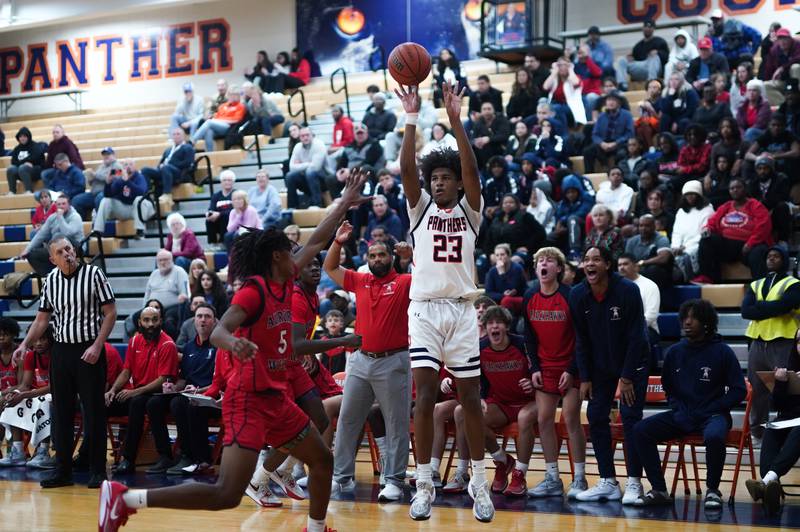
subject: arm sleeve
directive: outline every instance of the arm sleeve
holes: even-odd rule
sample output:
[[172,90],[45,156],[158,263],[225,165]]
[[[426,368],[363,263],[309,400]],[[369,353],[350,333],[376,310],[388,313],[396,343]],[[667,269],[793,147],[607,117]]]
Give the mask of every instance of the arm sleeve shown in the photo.
[[356,286],[364,281],[367,274],[363,274],[349,269],[345,269],[344,279],[343,284],[343,289],[349,292],[355,292]]
[[607,123],[608,119],[605,113],[601,113],[598,117],[595,126],[592,131],[592,142],[599,145],[603,141],[606,129],[607,129]]
[[746,387],[741,367],[735,354],[727,344],[724,344],[724,364],[726,379],[727,392],[709,403],[705,413],[711,415],[720,413],[725,414],[730,413],[731,409],[740,404],[746,396]]
[[261,295],[257,287],[250,283],[247,284],[234,294],[230,305],[238,305],[246,312],[248,321],[250,321],[259,314],[261,305],[264,304],[261,301]]
[[[615,142],[621,145],[627,142],[630,138],[634,136],[634,127],[632,115],[627,111],[623,113],[621,118],[624,119],[624,127],[620,135],[615,140]],[[622,112],[623,110],[619,111]]]
[[499,282],[498,278],[499,274],[495,268],[492,268],[487,274],[485,280],[485,294],[497,303],[501,300],[503,296],[502,291],[500,291]]
[[176,344],[172,341],[164,343],[159,349],[158,356],[158,375],[164,377],[175,378],[178,374],[178,366],[179,364]]
[[[800,283],[795,283],[787,289],[781,298],[776,301],[756,301],[756,297],[749,285],[742,304],[742,317],[746,319],[757,320],[767,319],[786,314],[800,307]],[[750,297],[748,301],[748,294]]]

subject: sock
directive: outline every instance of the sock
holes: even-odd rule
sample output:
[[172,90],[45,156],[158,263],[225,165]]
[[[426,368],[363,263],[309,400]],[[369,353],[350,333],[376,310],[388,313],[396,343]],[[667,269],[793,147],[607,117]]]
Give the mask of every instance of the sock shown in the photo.
[[476,486],[480,486],[487,481],[486,477],[485,462],[483,458],[479,460],[471,460],[471,463],[473,479],[472,480]]
[[268,474],[267,470],[262,467],[258,467],[254,472],[250,482],[254,486],[260,486],[268,482]]
[[522,471],[523,473],[527,473],[529,465],[518,460],[516,462],[515,469],[518,470]]
[[384,437],[378,437],[374,438],[379,451],[381,455],[385,455],[386,453],[386,438]]
[[770,471],[763,477],[762,482],[765,484],[769,482],[775,480],[776,482],[779,478],[777,474],[774,471]]
[[134,509],[138,509],[147,507],[147,490],[141,489],[130,489],[121,495],[127,507]]
[[278,469],[285,472],[287,471],[291,471],[293,467],[298,461],[297,459],[291,456],[289,456],[279,467]]
[[498,451],[491,453],[492,458],[496,461],[501,463],[505,463],[507,459],[505,451],[501,448]]
[[440,466],[441,462],[441,458],[437,458],[433,457],[432,456],[430,464],[432,472],[432,474],[434,473],[438,473],[439,471]]
[[584,477],[585,479],[585,462],[579,462],[581,463],[575,462],[574,465],[575,477]]
[[429,463],[425,464],[419,463],[417,465],[417,482],[427,482],[432,483],[432,473],[431,464]]
[[463,459],[459,459],[458,462],[456,473],[467,473],[469,464],[469,460]]
[[555,479],[559,477],[558,462],[546,462],[546,475],[551,478]]
[[317,520],[313,519],[309,516],[307,520],[307,532],[325,532],[325,520]]
[[12,445],[15,452],[16,451],[20,453],[24,453],[23,446],[23,442],[21,441],[13,441]]
[[630,477],[629,475],[628,479],[628,483],[639,485],[641,485],[641,477]]

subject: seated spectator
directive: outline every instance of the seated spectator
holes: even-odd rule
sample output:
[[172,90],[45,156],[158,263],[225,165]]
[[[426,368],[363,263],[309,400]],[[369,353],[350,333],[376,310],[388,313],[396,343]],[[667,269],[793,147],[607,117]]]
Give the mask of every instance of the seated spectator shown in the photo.
[[521,157],[520,165],[526,156],[533,156],[532,163],[538,168],[549,166],[556,168],[566,167],[569,160],[569,152],[564,138],[555,132],[555,128],[556,120],[549,118],[544,118],[539,121],[539,135],[533,140],[533,148],[525,150]]
[[246,192],[242,190],[235,190],[232,194],[231,199],[233,207],[229,214],[229,219],[224,237],[225,247],[229,251],[236,236],[251,229],[263,229],[262,221],[255,208],[248,203],[248,196]]
[[556,118],[555,114],[552,110],[550,104],[546,102],[540,102],[537,106],[536,116],[526,118],[525,121],[528,126],[530,131],[537,137],[541,130],[540,124],[544,119],[550,119],[556,133],[564,138],[570,133],[566,125]]
[[332,198],[338,198],[343,187],[349,172],[338,172],[343,169],[351,170],[355,168],[363,168],[374,173],[378,169],[385,165],[384,150],[381,145],[380,141],[370,136],[368,125],[359,122],[355,124],[353,128],[355,136],[355,140],[343,148],[336,162],[337,170],[336,175],[325,176],[325,182]]
[[679,149],[678,144],[674,135],[668,132],[661,132],[658,137],[658,141],[659,151],[655,153],[654,161],[656,164],[657,175],[660,182],[664,183],[668,183],[675,179],[679,172],[678,160],[679,156]]
[[141,437],[143,435],[147,402],[157,393],[162,393],[164,383],[176,380],[179,361],[175,342],[163,331],[160,315],[156,309],[148,307],[142,310],[139,319],[139,331],[129,342],[122,371],[105,395],[108,416],[127,416],[128,422],[122,453],[123,458],[114,470],[115,474],[132,474],[135,470],[136,458]]
[[50,191],[46,189],[42,189],[34,193],[34,198],[37,202],[37,206],[32,216],[31,221],[34,231],[31,235],[31,239],[35,235],[35,231],[38,231],[49,217],[56,212],[56,206],[52,199]]
[[507,243],[516,259],[526,263],[539,248],[545,245],[546,235],[543,228],[533,216],[523,209],[518,197],[514,194],[505,194],[502,199],[500,210],[496,212],[483,237],[482,249],[491,250],[501,243]]
[[527,52],[523,61],[523,67],[530,73],[533,84],[540,93],[544,93],[543,84],[549,75],[549,71],[543,66],[541,62],[532,52]]
[[649,214],[655,219],[655,230],[670,239],[672,229],[674,222],[674,216],[665,206],[666,202],[664,188],[658,187],[647,194],[647,208],[644,214]]
[[595,202],[595,198],[588,194],[579,178],[574,175],[568,175],[561,183],[562,199],[555,208],[556,226],[550,237],[561,249],[568,249],[568,259],[575,262],[581,255],[581,247],[583,242],[582,233],[585,219]]
[[[735,119],[731,117],[725,117],[719,123],[719,140],[713,145],[710,157],[712,163],[715,161],[718,155],[725,155],[729,162],[729,169],[732,175],[736,176],[740,175],[740,169],[744,152],[745,145],[742,141],[740,131]],[[725,189],[727,195],[727,185]]]
[[311,76],[311,64],[306,57],[301,57],[299,50],[295,48],[291,50],[290,72],[284,81],[285,87],[289,89],[294,89],[305,86],[309,83]]
[[219,177],[220,181],[220,189],[213,194],[210,199],[209,208],[206,214],[206,227],[209,249],[216,250],[222,249],[221,244],[227,229],[230,213],[233,207],[232,198],[236,176],[232,170],[226,169],[221,172]]
[[585,171],[592,174],[595,170],[595,161],[599,159],[602,163],[610,166],[616,164],[616,160],[624,157],[628,139],[634,136],[632,115],[629,111],[620,108],[620,99],[611,93],[606,99],[606,111],[599,115],[592,131],[592,144],[583,151]]
[[591,110],[591,117],[594,122],[600,114],[606,110],[606,99],[609,94],[616,93],[622,109],[631,110],[630,104],[625,96],[618,88],[616,80],[611,76],[603,78],[602,85],[602,91],[600,95],[596,100]]
[[775,21],[770,24],[768,32],[764,37],[761,42],[759,54],[761,58],[761,64],[759,67],[759,79],[763,76],[766,61],[772,47],[778,40],[777,32],[782,26],[780,22]]
[[522,298],[526,289],[526,280],[523,266],[512,260],[511,249],[508,244],[502,243],[495,246],[493,255],[495,260],[494,265],[488,272],[485,279],[485,295],[491,298],[495,303],[505,307],[514,314],[518,315],[521,310]]
[[[258,76],[259,84],[264,92],[270,94],[282,94],[287,86],[286,82],[290,72],[290,61],[288,53],[284,52],[279,52],[276,56],[276,60],[271,63],[267,57],[266,70],[266,76]],[[288,83],[293,84],[293,80]]]
[[[163,393],[150,396],[146,404],[146,409],[159,460],[146,471],[150,474],[169,473],[182,475],[190,472],[183,469],[196,464],[205,463],[210,466],[210,454],[208,450],[208,418],[220,416],[220,410],[206,407],[192,407],[188,398],[180,392],[191,393],[202,393],[211,386],[216,360],[217,350],[210,342],[210,336],[216,324],[215,311],[211,306],[205,304],[196,309],[194,319],[196,334],[185,346],[179,362],[176,382],[167,381],[162,384]],[[177,429],[177,438],[180,443],[181,459],[179,463],[174,463],[166,416],[168,412],[172,413]]]
[[657,232],[655,218],[649,214],[645,214],[640,217],[638,222],[639,234],[635,235],[628,240],[625,246],[625,253],[634,257],[639,267],[641,274],[655,282],[663,293],[672,286],[672,272],[673,258],[671,252],[670,243],[667,237]]
[[299,136],[300,141],[292,150],[289,165],[289,172],[284,176],[287,192],[287,207],[291,209],[301,208],[297,193],[299,189],[309,197],[303,202],[307,206],[322,207],[322,200],[321,185],[325,178],[326,174],[325,170],[326,150],[324,143],[320,140],[315,138],[313,133],[308,127],[300,129]]
[[749,195],[763,204],[770,213],[771,224],[775,241],[787,247],[792,233],[792,217],[788,201],[789,195],[789,180],[785,174],[777,172],[775,166],[775,160],[767,156],[762,156],[757,159],[755,166],[756,172],[756,179],[750,182],[749,189]]
[[366,226],[366,234],[371,234],[372,229],[377,226],[383,226],[389,235],[399,242],[405,240],[405,235],[402,221],[396,212],[389,208],[387,198],[380,194],[376,194],[372,200],[372,211],[370,212],[368,222]]
[[698,252],[699,274],[691,281],[696,284],[720,283],[721,277],[721,263],[740,260],[749,266],[752,278],[760,278],[766,275],[764,259],[768,246],[772,244],[772,227],[769,211],[758,200],[748,197],[745,182],[739,178],[735,178],[730,181],[729,193],[731,200],[721,205],[708,220],[702,234]]
[[548,234],[552,232],[555,226],[555,210],[551,202],[543,190],[535,185],[531,190],[531,194],[525,210],[535,218]]
[[244,72],[244,78],[261,88],[262,91],[267,92],[267,84],[272,68],[272,64],[268,56],[267,52],[263,50],[259,50],[257,53],[256,64],[252,67],[247,67]]
[[653,164],[648,164],[641,170],[639,178],[637,190],[632,199],[631,206],[629,212],[633,220],[634,225],[638,224],[638,217],[647,212],[647,198],[650,192],[660,187],[659,181],[656,172],[656,168]]
[[699,93],[714,74],[721,73],[728,74],[730,71],[726,57],[720,53],[715,52],[710,38],[704,37],[698,41],[699,56],[692,60],[686,73],[685,78],[692,86]]
[[752,61],[759,48],[761,41],[761,36],[758,30],[735,19],[725,19],[720,8],[713,10],[711,16],[712,24],[708,31],[707,36],[711,38],[714,49],[723,54],[732,68],[736,68],[741,61]]
[[444,48],[440,50],[433,73],[434,79],[434,89],[433,96],[434,106],[438,108],[442,107],[443,99],[441,88],[442,84],[446,82],[451,84],[456,87],[458,91],[467,86],[467,78],[461,74],[460,63],[455,54],[450,48]]
[[84,213],[91,213],[91,209],[98,209],[101,201],[104,196],[104,192],[109,176],[118,177],[122,175],[123,171],[123,166],[117,159],[113,147],[106,147],[101,150],[102,161],[95,171],[88,169],[84,171],[85,178],[89,185],[89,191],[81,193],[72,198],[72,203],[79,212]]
[[390,209],[391,209],[400,216],[403,226],[405,234],[409,228],[409,224],[408,213],[406,207],[406,200],[402,186],[388,170],[384,169],[378,172],[377,177],[378,184],[375,191],[377,196],[381,194],[386,198]]
[[199,296],[204,298],[205,303],[211,306],[215,310],[215,314],[223,315],[228,307],[228,297],[224,285],[215,272],[211,270],[205,270],[200,276],[200,282],[195,287],[191,294],[192,299]]
[[699,56],[698,50],[689,34],[683,29],[677,30],[673,39],[674,45],[670,51],[668,61],[664,68],[664,78],[668,79],[673,71],[678,71],[686,73],[689,68],[692,61]]
[[[750,167],[757,159],[766,158],[771,159],[776,170],[789,176],[797,176],[797,172],[800,171],[800,139],[791,132],[786,129],[786,117],[775,112],[769,120],[768,129],[753,142],[744,156],[745,161],[745,177],[751,177]],[[798,177],[792,178],[792,184],[798,182]]]
[[512,93],[506,108],[506,115],[511,123],[515,124],[536,113],[536,108],[540,94],[532,82],[529,72],[523,68],[516,70],[515,80],[512,86]]
[[431,138],[423,147],[419,155],[422,158],[434,150],[439,150],[447,148],[454,150],[457,150],[457,144],[455,138],[451,135],[447,126],[441,123],[435,123],[431,130]]
[[630,75],[631,81],[642,81],[659,78],[663,67],[669,61],[669,49],[665,40],[660,37],[654,35],[655,27],[655,22],[647,19],[643,24],[643,38],[633,48],[632,53],[622,57],[617,61],[616,76],[619,87],[623,92],[627,92],[627,76]]
[[641,460],[652,489],[634,503],[640,506],[672,504],[672,500],[667,490],[657,444],[692,433],[701,433],[707,450],[706,461],[707,465],[705,509],[722,509],[722,497],[719,486],[726,455],[725,443],[731,424],[731,410],[745,398],[746,390],[741,368],[734,352],[717,334],[718,316],[715,307],[708,301],[696,299],[684,302],[679,309],[679,318],[686,337],[666,351],[662,373],[662,383],[670,410],[639,420],[634,429],[635,449]]
[[353,123],[349,116],[345,115],[342,106],[337,104],[331,106],[331,115],[334,121],[332,141],[328,149],[328,154],[333,154],[354,141]]
[[704,197],[702,184],[698,181],[689,181],[683,185],[681,197],[673,225],[671,239],[671,248],[675,263],[681,274],[680,283],[688,282],[699,272],[698,255],[699,244],[701,236],[701,228],[705,226],[709,217],[713,214],[714,210]]
[[[71,199],[85,191],[85,177],[82,171],[76,165],[72,164],[67,154],[63,153],[59,153],[55,158],[54,167],[52,171],[43,173],[42,177],[45,187],[55,192],[60,192],[66,195]],[[91,207],[89,207],[88,213],[85,212],[81,214],[91,214]]]
[[469,112],[475,112],[482,113],[483,103],[491,103],[496,114],[503,114],[502,95],[503,91],[497,89],[491,86],[490,78],[486,75],[480,75],[477,80],[477,89],[471,92],[469,103]]
[[686,129],[690,125],[699,101],[698,93],[685,81],[683,73],[673,72],[659,102],[659,107],[661,111],[660,132],[669,132],[676,135],[682,135]]
[[492,219],[495,213],[499,209],[502,202],[502,198],[507,194],[513,194],[517,196],[520,201],[526,200],[530,192],[521,190],[519,181],[510,173],[505,159],[499,156],[493,156],[487,164],[487,178],[482,188],[482,192],[484,200],[484,214],[487,223]]
[[747,61],[743,61],[736,67],[732,81],[730,91],[730,104],[731,112],[735,117],[740,107],[747,100],[747,85],[750,80],[754,79],[753,63]]
[[247,191],[248,203],[255,208],[261,223],[262,227],[267,228],[273,226],[280,226],[282,219],[281,215],[282,207],[280,196],[277,190],[270,182],[268,173],[266,169],[262,168],[257,171],[255,176],[256,182],[256,186],[252,187]]
[[747,92],[745,101],[741,104],[736,114],[736,119],[745,141],[752,142],[765,132],[768,126],[768,122],[771,115],[771,109],[769,103],[763,95],[763,82],[754,78],[747,83]]
[[285,119],[276,104],[263,93],[260,88],[249,82],[245,82],[242,86],[243,92],[246,99],[246,108],[250,118],[258,124],[258,130],[265,135],[272,136],[273,129],[280,124],[284,123]]
[[760,77],[765,81],[766,95],[771,105],[781,105],[784,100],[783,92],[788,81],[792,78],[796,80],[800,78],[800,43],[795,39],[787,28],[781,28],[776,31],[777,41],[776,45],[772,46],[764,64],[763,76]]
[[778,113],[786,117],[787,126],[787,130],[796,136],[800,138],[800,81],[792,79],[786,86],[785,93],[785,102],[778,108]]
[[654,145],[653,138],[660,129],[660,119],[661,115],[660,102],[661,95],[664,89],[663,84],[660,79],[652,79],[647,82],[645,99],[639,103],[639,116],[635,121],[635,128],[636,136],[643,140],[645,149],[649,148]]
[[205,255],[202,248],[193,231],[188,228],[185,218],[179,213],[171,213],[167,218],[167,224],[169,231],[165,243],[165,249],[171,252],[175,264],[187,271],[194,260],[199,259],[205,259]]
[[[181,325],[176,343],[179,353],[183,353],[185,347],[197,334],[194,317],[196,310],[201,306],[207,306],[205,295],[198,295],[191,298],[189,305],[189,312],[191,316],[185,319]],[[192,287],[190,292],[194,292],[196,288]],[[206,271],[204,267],[201,273]],[[198,278],[197,286],[199,287],[199,280]]]
[[358,252],[364,263],[358,269],[358,273],[369,273],[368,255],[369,247],[375,243],[380,242],[385,243],[389,249],[393,249],[399,241],[389,233],[385,226],[379,224],[370,226],[369,231],[365,231],[364,238],[361,238],[358,243]]
[[560,57],[551,67],[551,72],[544,84],[544,88],[549,94],[548,100],[555,115],[563,124],[586,123],[586,112],[582,97],[582,87],[580,79],[575,72],[573,64],[565,57]]
[[204,114],[204,119],[206,120],[212,117],[214,113],[216,113],[220,106],[228,101],[228,82],[223,78],[217,80],[216,85],[217,93],[213,96],[209,98],[208,108]]
[[726,102],[719,102],[717,99],[717,92],[714,86],[709,82],[704,85],[701,90],[702,98],[692,117],[692,122],[702,127],[708,132],[716,136],[720,123],[722,119],[732,117],[729,104]]
[[650,371],[657,370],[662,361],[660,357],[660,336],[658,324],[658,318],[660,310],[661,296],[658,285],[648,278],[640,275],[638,263],[632,255],[622,253],[617,262],[618,271],[621,276],[631,281],[638,286],[642,301],[649,345],[651,350]]
[[224,137],[232,126],[238,124],[244,120],[247,114],[247,109],[241,101],[241,93],[238,86],[232,85],[228,90],[225,102],[220,104],[217,109],[209,119],[204,122],[191,136],[192,143],[196,145],[198,140],[203,139],[205,152],[210,152],[215,151],[214,140],[217,137]]
[[189,297],[188,276],[185,269],[176,266],[173,261],[173,254],[164,248],[157,252],[156,257],[157,268],[151,273],[146,284],[144,298],[145,304],[153,299],[157,300],[162,308],[163,327],[172,338],[177,337],[182,319],[183,308]]
[[194,87],[191,82],[183,83],[183,98],[179,99],[170,120],[169,131],[179,128],[190,134],[194,134],[204,116],[204,103],[202,98],[196,97],[194,91]]
[[40,144],[33,140],[31,132],[28,128],[23,126],[19,130],[16,135],[16,139],[18,143],[12,151],[10,164],[5,172],[9,187],[9,194],[14,194],[17,190],[17,181],[20,180],[24,184],[26,192],[33,192],[33,183],[40,179],[41,172],[45,162],[45,155]]
[[34,271],[43,278],[55,267],[50,260],[48,244],[55,235],[62,235],[67,237],[76,249],[84,236],[83,221],[79,213],[72,207],[68,196],[62,194],[55,200],[56,212],[50,215],[28,244],[20,255],[18,259],[27,259]]
[[383,93],[379,92],[372,97],[372,109],[366,112],[362,121],[368,129],[370,140],[381,140],[385,138],[387,134],[393,131],[397,122],[397,118],[394,112],[385,108],[386,102],[386,98]]
[[507,140],[511,134],[511,127],[507,118],[501,114],[497,114],[491,102],[484,102],[481,108],[480,116],[474,124],[470,135],[479,168],[485,168],[490,158],[497,155],[501,156],[505,154]]
[[194,164],[195,150],[192,144],[186,141],[185,132],[180,128],[173,128],[170,133],[172,145],[164,151],[157,167],[156,168],[146,167],[142,169],[142,174],[147,178],[148,182],[153,181],[156,187],[156,193],[160,195],[171,199],[173,186],[178,183],[188,182],[192,181],[191,170]]
[[602,83],[603,71],[601,67],[594,62],[589,46],[584,44],[578,47],[574,63],[574,71],[580,80],[581,84],[582,98],[586,115],[588,121],[592,120],[592,110],[596,102],[602,93],[601,89]]
[[528,127],[524,121],[517,121],[514,127],[514,134],[510,136],[506,145],[506,153],[505,158],[507,163],[512,170],[518,171],[521,163],[522,155],[527,152],[534,152],[537,138],[530,134]]
[[703,178],[708,172],[710,165],[710,155],[712,147],[707,141],[707,132],[700,124],[692,124],[686,130],[685,136],[686,142],[679,152],[678,159],[678,175],[670,181],[672,190],[676,192],[681,189],[684,183],[690,180],[695,180]]
[[608,206],[597,202],[592,208],[590,212],[592,227],[588,232],[584,240],[583,251],[593,247],[604,248],[609,251],[614,261],[617,260],[624,250],[624,240],[619,229],[616,225],[614,211]]
[[106,178],[106,183],[103,194],[103,198],[100,202],[93,224],[93,230],[104,234],[107,220],[133,220],[137,238],[143,237],[145,232],[145,221],[151,218],[155,213],[155,208],[151,201],[145,197],[147,190],[147,183],[144,177],[136,168],[134,159],[124,159],[121,175],[109,174]]
[[637,184],[640,173],[648,163],[644,156],[645,151],[645,147],[641,139],[637,136],[633,136],[627,140],[626,149],[626,157],[619,161],[618,165],[622,172],[623,180],[624,183],[635,186]]
[[64,154],[82,171],[85,167],[77,147],[66,135],[64,129],[60,124],[53,125],[52,136],[53,140],[48,145],[46,151],[46,158],[41,177],[46,182],[55,171],[56,157],[60,154]]
[[714,87],[716,95],[716,101],[719,103],[725,103],[726,105],[730,105],[730,95],[728,88],[729,83],[728,80],[730,73],[726,72],[724,73],[717,73],[711,76],[710,81]]
[[724,153],[720,153],[713,158],[713,164],[708,175],[703,179],[703,189],[708,198],[711,205],[716,209],[731,199],[729,193],[730,182],[734,177],[731,172],[732,165],[728,156]]
[[608,220],[609,224],[613,224],[613,219],[620,220],[625,219],[630,209],[634,193],[633,189],[623,182],[623,170],[619,167],[615,166],[610,169],[608,173],[608,180],[604,181],[599,185],[596,197],[597,203],[604,205],[613,212],[612,220]]
[[205,260],[205,257],[193,259],[191,262],[189,269],[189,293],[194,292],[200,281],[200,275],[209,268]]

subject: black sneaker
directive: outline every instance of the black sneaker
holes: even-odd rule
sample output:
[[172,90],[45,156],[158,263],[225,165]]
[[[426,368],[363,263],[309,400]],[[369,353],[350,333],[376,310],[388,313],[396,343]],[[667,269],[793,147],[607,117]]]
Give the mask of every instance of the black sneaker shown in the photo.
[[757,502],[763,499],[765,490],[765,485],[762,480],[752,479],[747,479],[746,482],[746,487],[753,501]]
[[137,240],[141,240],[145,238],[145,234],[144,230],[140,230],[142,229],[136,231],[135,239]]
[[722,507],[722,496],[721,492],[717,489],[709,489],[706,494],[704,502],[704,507],[707,509],[718,509]]
[[78,454],[73,458],[72,463],[72,467],[73,471],[78,472],[87,472],[89,469],[89,465],[88,460],[84,455]]
[[99,489],[103,482],[107,480],[107,476],[104,474],[93,474],[90,478],[87,484],[87,488],[92,489]]
[[44,489],[63,487],[75,485],[71,477],[68,477],[62,474],[57,474],[49,478],[45,479],[40,482],[40,486]]
[[668,505],[673,503],[673,500],[667,492],[658,491],[654,490],[650,490],[647,494],[639,498],[634,502],[634,506],[641,507],[649,506]]
[[176,464],[166,470],[166,475],[185,475],[188,473],[183,469],[194,464],[195,462],[189,458],[184,455]]
[[131,474],[135,472],[135,465],[131,462],[123,458],[121,462],[114,468],[114,474]]
[[777,480],[772,480],[765,485],[763,499],[763,504],[767,515],[772,516],[776,515],[780,510],[783,491],[780,482]]
[[169,457],[161,456],[156,463],[145,470],[146,474],[161,474],[166,472],[175,462]]

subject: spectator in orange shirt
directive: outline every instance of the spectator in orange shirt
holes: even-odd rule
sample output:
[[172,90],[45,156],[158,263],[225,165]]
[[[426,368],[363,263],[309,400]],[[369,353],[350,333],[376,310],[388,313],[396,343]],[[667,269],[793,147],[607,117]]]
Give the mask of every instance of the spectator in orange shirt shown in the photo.
[[216,111],[209,120],[207,120],[191,135],[191,142],[196,143],[200,138],[204,139],[206,152],[213,151],[215,137],[225,136],[231,126],[240,122],[245,118],[247,111],[246,107],[241,101],[241,94],[238,86],[233,85],[228,88],[227,97],[227,101],[220,104]]

